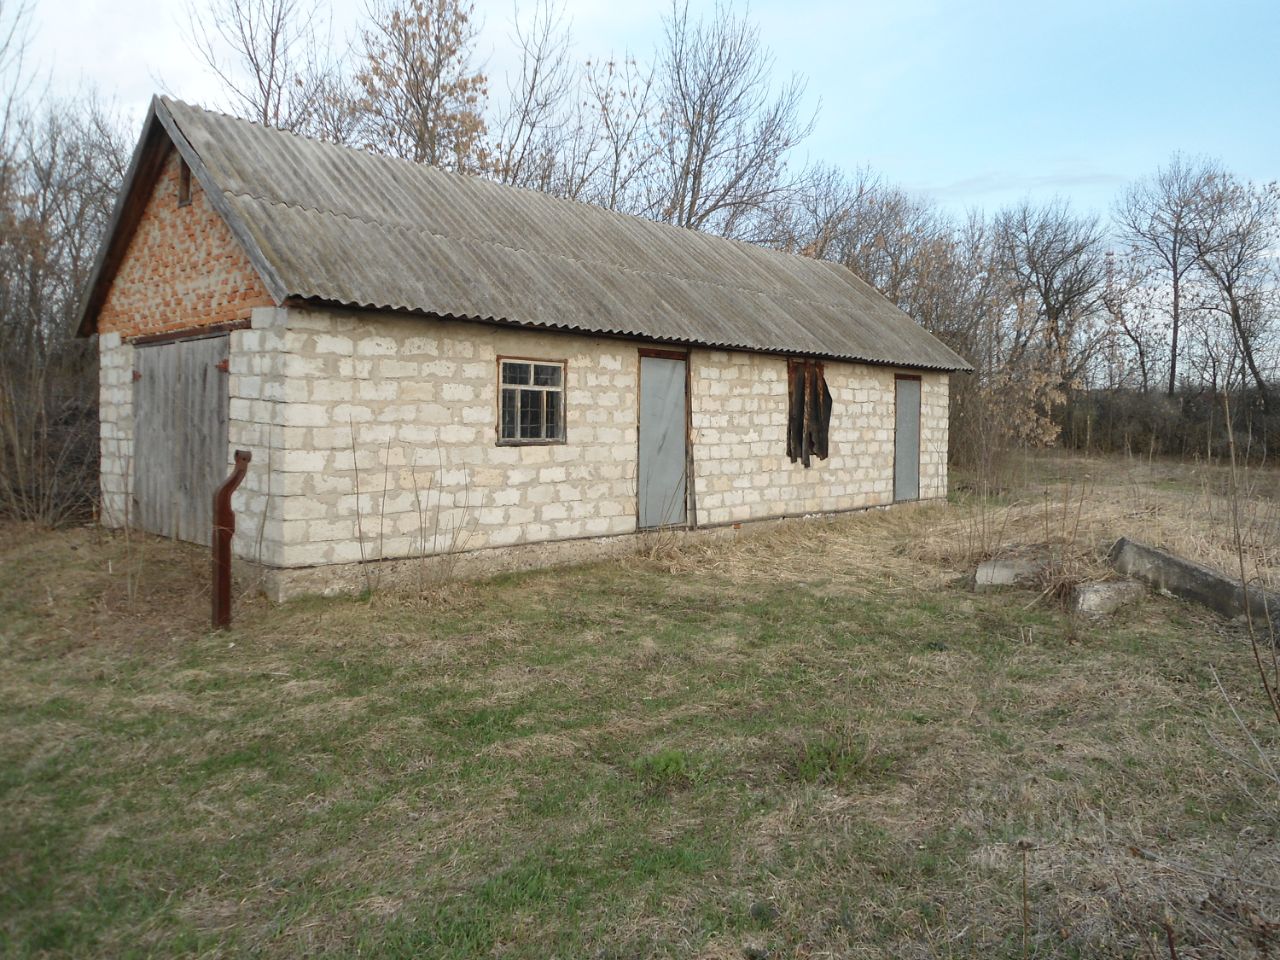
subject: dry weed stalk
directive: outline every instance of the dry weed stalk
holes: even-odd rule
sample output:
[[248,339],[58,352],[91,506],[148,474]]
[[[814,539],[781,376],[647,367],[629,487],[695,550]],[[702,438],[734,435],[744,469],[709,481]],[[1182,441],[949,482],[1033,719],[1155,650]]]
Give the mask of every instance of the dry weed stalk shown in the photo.
[[[428,474],[425,492],[418,479],[416,451],[410,473],[418,522],[416,557],[418,564],[418,597],[426,597],[430,589],[453,579],[458,556],[464,551],[476,518],[472,514],[470,476],[467,470],[462,470],[463,498],[460,508],[454,495],[450,513],[461,511],[461,516],[452,517],[442,533],[441,517],[444,507],[443,477],[445,464],[442,448],[438,440],[435,445],[437,464],[435,473]],[[435,503],[432,509],[431,494],[435,490]]]
[[[417,475],[417,451],[415,451],[413,462],[410,467],[411,482],[413,487],[415,507],[418,519],[417,551],[418,567],[418,593],[420,597],[425,592],[426,584],[428,550],[426,540],[427,528],[424,503]],[[426,495],[429,502],[431,489],[434,484],[434,475],[428,474]],[[438,510],[436,515],[438,523]],[[434,534],[432,539],[434,545]]]
[[1249,599],[1249,585],[1246,570],[1244,542],[1242,537],[1239,512],[1240,503],[1235,434],[1230,415],[1230,401],[1225,392],[1222,399],[1227,430],[1230,469],[1228,490],[1232,533],[1234,538],[1238,568],[1243,593],[1246,626],[1259,679],[1268,704],[1277,724],[1280,725],[1280,695],[1271,679],[1280,673],[1274,624],[1268,616],[1269,643],[1272,671],[1271,676],[1263,662],[1260,642],[1254,622]]
[[372,574],[368,565],[365,549],[363,527],[363,514],[360,494],[357,445],[353,418],[349,418],[351,451],[353,460],[352,464],[354,483],[356,516],[357,536],[362,572],[365,579],[366,593],[372,596],[373,590]]
[[[457,556],[464,552],[476,519],[472,512],[470,474],[462,469],[462,504],[458,507],[455,495],[449,512],[462,514],[452,517],[442,531],[441,515],[444,509],[443,473],[445,464],[442,447],[436,441],[437,471],[428,475],[425,494],[419,481],[416,450],[409,471],[418,523],[417,542],[407,558],[418,560],[418,592],[420,596],[428,592],[428,569],[435,569],[434,582],[438,584],[452,580]],[[390,486],[390,469],[392,438],[388,435],[384,453],[384,475],[378,518],[376,559],[368,557],[365,550],[364,521],[353,423],[351,428],[357,535],[360,549],[360,561],[368,595],[372,596],[380,587],[383,570],[381,566],[372,571],[373,560],[387,560],[385,549],[385,519]],[[435,491],[435,504],[432,510],[431,495]],[[431,514],[430,524],[427,517],[428,510]]]
[[[391,436],[389,431],[384,454],[384,480],[378,520],[378,560],[385,559],[384,536],[384,531],[386,508],[386,502],[389,484],[390,459],[391,447]],[[373,584],[375,589],[380,585],[382,570],[380,565],[374,575]]]

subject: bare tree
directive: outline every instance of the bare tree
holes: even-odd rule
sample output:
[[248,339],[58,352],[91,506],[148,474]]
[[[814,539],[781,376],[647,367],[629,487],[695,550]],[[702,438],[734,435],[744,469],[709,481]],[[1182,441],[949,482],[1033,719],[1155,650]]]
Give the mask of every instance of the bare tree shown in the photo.
[[313,109],[301,132],[322,140],[345,145],[356,145],[366,141],[366,118],[360,107],[360,95],[356,81],[348,73],[341,60],[335,62],[316,79]]
[[319,0],[209,0],[203,3],[192,0],[188,8],[189,41],[200,58],[226,89],[232,111],[265,125],[292,130],[302,130],[313,120],[321,104],[328,67],[323,63],[322,24]]
[[1216,172],[1205,179],[1198,191],[1190,226],[1190,242],[1196,252],[1197,266],[1217,296],[1210,307],[1229,319],[1244,365],[1258,390],[1263,412],[1271,413],[1271,393],[1257,357],[1257,346],[1266,318],[1265,303],[1275,292],[1275,244],[1280,235],[1280,195],[1274,183],[1261,186],[1241,182],[1230,174]]
[[867,168],[859,168],[851,177],[834,165],[815,165],[800,176],[794,190],[772,206],[776,225],[772,231],[778,239],[778,246],[786,250],[819,259],[848,262],[856,216],[865,206],[868,196],[880,187],[880,179]]
[[95,489],[96,415],[92,344],[74,337],[74,317],[79,292],[87,278],[130,154],[121,124],[92,97],[75,104],[51,103],[39,114],[22,114],[9,133],[10,188],[0,198],[0,296],[0,510],[12,516],[52,524],[87,512]]
[[1230,174],[1216,171],[1203,180],[1195,200],[1191,222],[1190,237],[1198,267],[1216,295],[1209,307],[1228,318],[1246,369],[1256,387],[1265,413],[1272,412],[1270,391],[1257,357],[1258,340],[1263,336],[1269,299],[1275,296],[1275,268],[1274,247],[1280,237],[1280,193],[1275,184],[1257,185],[1242,182]]
[[561,11],[552,6],[551,0],[538,0],[530,22],[522,27],[517,9],[515,21],[515,41],[520,53],[520,72],[508,85],[506,98],[498,113],[495,140],[489,150],[491,176],[502,182],[555,193],[565,151],[567,128],[571,122],[569,103],[575,92],[569,55],[570,39]]
[[743,239],[755,239],[754,220],[794,184],[786,169],[790,151],[810,133],[813,121],[800,115],[804,84],[794,76],[774,94],[771,57],[760,41],[758,29],[727,7],[717,5],[712,21],[691,21],[687,5],[676,2],[666,20],[665,44],[659,58],[658,83],[661,108],[659,131],[664,161],[650,186],[650,214],[676,225]]
[[932,202],[879,181],[868,189],[860,191],[851,210],[848,232],[842,243],[842,260],[895,303],[909,310],[917,279],[933,260],[938,244],[945,243],[951,227]]
[[1018,325],[1019,336],[1037,339],[1043,363],[1056,369],[1060,390],[1068,392],[1090,358],[1095,341],[1091,324],[1101,303],[1105,279],[1105,252],[1097,219],[1075,217],[1066,203],[1059,201],[1039,208],[1026,201],[997,215],[994,225],[995,252],[999,269],[1008,288],[1009,301],[1021,314]]
[[1154,316],[1154,299],[1149,288],[1151,268],[1146,258],[1139,252],[1129,255],[1107,252],[1106,257],[1106,277],[1101,301],[1109,320],[1108,352],[1109,386],[1114,390],[1128,384],[1130,368],[1136,363],[1139,389],[1144,395],[1150,391],[1158,362],[1157,355],[1162,332]]
[[0,94],[4,99],[5,115],[19,103],[30,81],[25,65],[30,36],[31,5],[27,2],[16,2],[12,0],[0,0],[0,86]]
[[618,57],[611,56],[585,62],[583,72],[582,89],[566,171],[575,190],[569,194],[611,209],[641,215],[648,211],[647,183],[662,152],[653,126],[655,121],[654,67],[643,64],[629,53]]
[[1195,266],[1196,254],[1190,235],[1194,207],[1213,168],[1205,161],[1194,161],[1175,153],[1167,165],[1150,178],[1130,185],[1116,206],[1114,215],[1121,236],[1137,252],[1157,265],[1169,282],[1169,304],[1170,332],[1167,394],[1172,397],[1176,389],[1185,279]]
[[476,34],[472,5],[461,0],[381,0],[370,12],[371,24],[363,33],[363,62],[356,76],[360,89],[358,108],[364,118],[365,145],[373,150],[417,162],[462,171],[480,171],[485,165],[484,136],[486,128],[483,115],[488,94],[485,75],[470,66]]

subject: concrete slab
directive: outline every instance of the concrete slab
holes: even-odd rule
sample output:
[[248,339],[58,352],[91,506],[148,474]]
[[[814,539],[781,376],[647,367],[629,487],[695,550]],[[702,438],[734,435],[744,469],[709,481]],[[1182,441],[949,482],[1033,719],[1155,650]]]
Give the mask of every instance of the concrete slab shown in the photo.
[[1120,538],[1111,550],[1110,559],[1116,570],[1146,583],[1162,593],[1197,602],[1229,618],[1244,618],[1247,603],[1256,627],[1269,633],[1268,619],[1280,630],[1280,597],[1253,586],[1245,591],[1238,580],[1220,572],[1126,538]]
[[1017,558],[987,560],[980,563],[974,575],[973,587],[976,592],[984,592],[1033,583],[1042,568],[1039,563],[1030,560]]
[[1104,617],[1112,614],[1124,606],[1134,603],[1147,594],[1147,586],[1137,580],[1127,579],[1118,581],[1092,582],[1077,584],[1073,589],[1070,600],[1070,608],[1073,613],[1089,617]]

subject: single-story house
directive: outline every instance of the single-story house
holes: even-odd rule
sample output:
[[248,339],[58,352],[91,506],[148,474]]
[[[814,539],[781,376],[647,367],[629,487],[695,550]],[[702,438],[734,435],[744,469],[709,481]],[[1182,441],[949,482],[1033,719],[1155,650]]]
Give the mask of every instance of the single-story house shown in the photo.
[[229,472],[234,449],[252,451],[250,470],[236,498],[235,556],[277,572],[530,544],[614,537],[656,528],[712,526],[945,497],[947,490],[948,376],[969,364],[843,266],[689,231],[581,203],[302,137],[159,97],[153,101],[82,307],[80,334],[99,335],[102,511],[106,522],[208,543],[212,492]]

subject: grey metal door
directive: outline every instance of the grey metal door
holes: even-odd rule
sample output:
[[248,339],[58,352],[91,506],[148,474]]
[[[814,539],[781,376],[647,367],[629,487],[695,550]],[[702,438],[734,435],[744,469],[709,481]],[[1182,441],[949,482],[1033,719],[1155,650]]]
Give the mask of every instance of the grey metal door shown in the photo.
[[638,526],[644,528],[683,524],[686,519],[686,479],[687,465],[686,360],[654,356],[640,356],[638,502]]
[[896,379],[894,474],[894,501],[919,500],[920,431],[921,381],[916,378],[900,377]]
[[212,495],[228,473],[228,376],[225,370],[229,347],[228,335],[142,346],[135,350],[133,482],[134,525],[149,532],[204,544],[211,543]]

